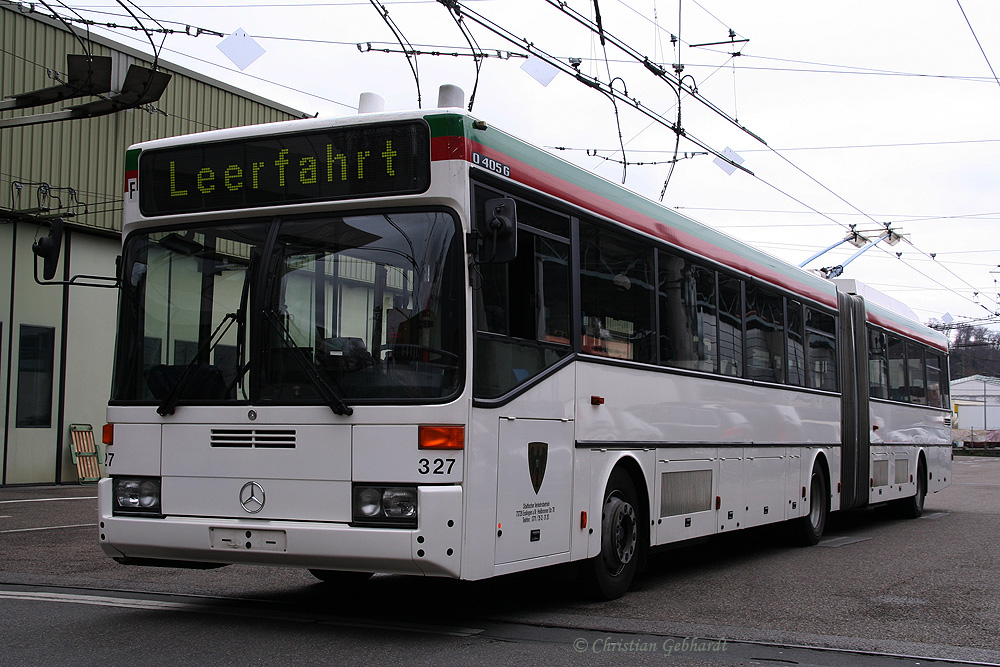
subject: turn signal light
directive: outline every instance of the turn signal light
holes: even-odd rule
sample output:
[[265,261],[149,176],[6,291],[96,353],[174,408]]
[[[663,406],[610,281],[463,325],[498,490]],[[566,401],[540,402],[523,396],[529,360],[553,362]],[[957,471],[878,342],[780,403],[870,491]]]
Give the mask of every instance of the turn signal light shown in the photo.
[[444,426],[422,425],[419,428],[419,449],[436,449],[459,450],[464,449],[464,426]]
[[103,444],[108,445],[114,445],[114,424],[108,423],[103,426],[102,433],[102,440]]

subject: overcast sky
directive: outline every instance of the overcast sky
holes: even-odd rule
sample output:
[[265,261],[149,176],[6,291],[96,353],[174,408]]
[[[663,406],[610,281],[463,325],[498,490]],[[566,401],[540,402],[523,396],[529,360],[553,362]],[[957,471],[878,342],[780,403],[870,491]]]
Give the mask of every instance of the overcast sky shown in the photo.
[[[1000,311],[1000,196],[1000,79],[1000,4],[993,0],[847,0],[843,2],[679,0],[598,0],[604,30],[667,69],[683,63],[683,75],[721,114],[686,94],[681,100],[683,130],[713,150],[734,149],[753,173],[728,174],[704,154],[678,161],[662,203],[795,264],[846,236],[848,224],[875,234],[888,223],[909,242],[873,247],[847,266],[843,276],[860,280],[909,305],[923,321],[949,314],[958,322],[983,320]],[[163,43],[162,58],[309,113],[329,116],[353,113],[361,92],[374,91],[386,98],[389,111],[417,107],[417,85],[393,34],[369,0],[330,2],[218,2],[174,4],[158,0],[137,5],[171,29],[188,25],[228,34],[242,28],[265,52],[242,72],[219,50],[220,36],[173,34]],[[473,114],[615,181],[623,179],[621,143],[625,145],[627,188],[659,200],[674,149],[675,134],[619,102],[619,121],[610,99],[562,73],[545,87],[523,71],[524,57],[484,59]],[[596,35],[545,0],[464,0],[463,5],[513,35],[564,61],[581,58],[581,72],[609,82],[669,120],[676,120],[677,97],[672,89],[608,42],[606,52]],[[468,43],[447,9],[436,0],[384,0],[390,19],[414,49],[469,54]],[[423,107],[434,107],[440,83],[457,84],[470,94],[477,78],[472,57],[420,55],[417,59]],[[134,26],[120,5],[105,0],[65,3],[87,18]],[[464,22],[480,47],[489,52],[526,53],[468,18]],[[846,244],[810,263],[808,269],[844,263],[857,249]],[[119,29],[102,31],[131,46],[151,50],[141,32]],[[570,0],[567,7],[593,20],[594,0]],[[703,150],[682,140],[681,156]],[[390,53],[359,49],[358,44],[394,50]],[[695,46],[730,40],[730,29],[739,43]],[[765,142],[735,126],[734,120]]]

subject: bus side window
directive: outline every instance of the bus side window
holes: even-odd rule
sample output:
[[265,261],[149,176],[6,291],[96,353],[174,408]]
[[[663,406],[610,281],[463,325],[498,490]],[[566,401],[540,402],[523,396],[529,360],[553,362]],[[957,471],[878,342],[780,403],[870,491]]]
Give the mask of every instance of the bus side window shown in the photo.
[[831,391],[838,391],[837,374],[837,355],[835,334],[836,328],[836,317],[810,308],[806,308],[806,345],[808,353],[808,384],[809,388]]
[[804,341],[803,318],[803,307],[801,303],[791,299],[786,300],[786,309],[788,328],[788,341],[787,346],[788,372],[787,381],[790,385],[801,386],[806,385],[806,363]]
[[937,354],[933,353],[929,351],[925,351],[927,382],[927,405],[934,407],[948,407],[943,393],[941,389],[943,376],[941,357]]
[[712,373],[717,372],[718,366],[716,280],[715,272],[683,258],[664,251],[659,251],[658,291],[660,326],[660,361],[662,365]]
[[784,382],[785,358],[783,300],[779,295],[756,285],[746,284],[746,311],[745,315],[746,333],[747,374],[749,379],[780,383]]
[[909,398],[911,403],[927,405],[926,388],[926,384],[924,374],[924,366],[923,347],[915,343],[908,343],[906,347],[907,354]]
[[719,327],[720,371],[722,375],[737,377],[743,377],[744,350],[743,319],[744,310],[743,306],[742,281],[737,278],[719,274]]
[[519,231],[519,254],[509,264],[491,264],[478,266],[482,279],[480,294],[481,306],[479,314],[478,330],[522,339],[565,344],[569,344],[569,245],[525,231]]
[[[518,199],[518,253],[511,262],[502,264],[477,264],[475,269],[478,274],[474,297],[477,334],[474,380],[474,395],[479,398],[495,398],[505,394],[570,354],[570,253],[568,240],[557,238],[547,230],[565,231],[568,237],[569,219]],[[492,191],[477,186],[476,198],[496,197]]]
[[580,224],[582,335],[582,352],[619,359],[655,362],[655,337],[653,292],[654,278],[652,248],[646,247],[638,240],[588,224]]
[[887,349],[890,399],[897,401],[906,401],[908,397],[905,360],[905,345],[901,338],[889,335]]
[[869,347],[869,377],[870,385],[869,392],[871,398],[878,398],[885,399],[889,398],[889,386],[888,363],[886,357],[886,334],[869,327],[868,331]]

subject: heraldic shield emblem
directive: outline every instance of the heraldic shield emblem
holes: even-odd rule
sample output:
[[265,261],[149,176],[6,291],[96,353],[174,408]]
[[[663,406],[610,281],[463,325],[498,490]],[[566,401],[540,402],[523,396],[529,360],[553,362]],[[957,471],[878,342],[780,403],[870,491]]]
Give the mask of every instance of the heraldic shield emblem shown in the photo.
[[527,450],[528,464],[528,468],[531,481],[534,491],[537,496],[543,481],[547,462],[548,444],[543,442],[529,442]]

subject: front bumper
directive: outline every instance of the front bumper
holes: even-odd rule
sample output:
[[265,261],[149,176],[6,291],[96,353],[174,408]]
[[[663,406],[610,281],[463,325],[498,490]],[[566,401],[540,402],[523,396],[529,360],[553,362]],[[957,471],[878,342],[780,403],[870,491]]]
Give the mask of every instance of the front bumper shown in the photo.
[[113,558],[228,564],[239,563],[335,570],[346,570],[455,577],[461,577],[462,517],[462,490],[460,486],[418,486],[418,526],[414,529],[353,527],[344,523],[168,516],[157,518],[112,515],[112,479],[103,479],[98,486],[100,543],[103,551]]

